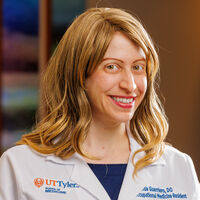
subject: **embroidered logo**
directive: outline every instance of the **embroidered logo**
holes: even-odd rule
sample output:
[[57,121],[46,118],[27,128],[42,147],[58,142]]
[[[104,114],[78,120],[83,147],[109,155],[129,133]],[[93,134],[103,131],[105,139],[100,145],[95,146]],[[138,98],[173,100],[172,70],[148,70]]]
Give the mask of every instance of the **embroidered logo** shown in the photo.
[[[35,178],[34,181],[34,185],[39,188],[43,188],[45,193],[57,193],[64,194],[68,193],[72,190],[76,188],[79,188],[79,185],[75,183],[67,181],[56,180],[50,179],[39,178]],[[42,187],[43,186],[45,187]]]
[[44,182],[44,179],[42,178],[36,178],[35,180],[34,178],[34,183],[36,187],[41,188],[39,187],[43,186]]

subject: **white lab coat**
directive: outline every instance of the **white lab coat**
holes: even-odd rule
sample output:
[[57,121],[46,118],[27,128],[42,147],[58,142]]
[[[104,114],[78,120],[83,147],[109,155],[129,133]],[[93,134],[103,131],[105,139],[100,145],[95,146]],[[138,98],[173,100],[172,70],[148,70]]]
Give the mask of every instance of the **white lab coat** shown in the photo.
[[[11,148],[4,153],[0,161],[0,200],[98,200],[110,200],[108,195],[96,177],[81,156],[76,153],[68,160],[63,160],[53,155],[42,155],[32,150],[27,145],[22,145]],[[184,154],[172,147],[166,146],[164,155],[156,162],[144,168],[138,172],[137,178],[133,181],[132,174],[134,169],[131,160],[132,154],[140,147],[133,138],[129,136],[131,152],[125,175],[119,195],[119,200],[141,200],[145,199],[149,200],[156,199],[177,199],[200,200],[200,191],[198,179],[191,159],[188,155]],[[136,160],[140,158],[141,154],[136,156]]]

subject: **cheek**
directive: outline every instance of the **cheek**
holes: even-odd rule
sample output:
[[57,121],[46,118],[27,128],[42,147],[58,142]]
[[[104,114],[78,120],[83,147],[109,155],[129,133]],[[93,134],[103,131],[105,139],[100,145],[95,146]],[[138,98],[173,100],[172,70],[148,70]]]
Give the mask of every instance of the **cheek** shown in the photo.
[[89,78],[86,79],[85,86],[87,90],[86,91],[87,95],[89,99],[90,103],[98,102],[103,98],[99,98],[106,95],[108,91],[116,85],[114,79],[106,74],[95,72],[97,73],[92,74]]
[[146,77],[142,77],[142,78],[137,79],[137,84],[136,82],[137,86],[137,87],[141,95],[144,96],[146,92],[147,88],[147,78]]
[[105,92],[110,90],[116,86],[116,82],[117,82],[115,77],[107,75],[103,76],[102,75],[100,82],[101,80],[101,84],[102,90],[106,91]]
[[108,92],[114,87],[116,86],[116,82],[115,78],[109,75],[105,74],[101,75],[103,74],[99,75],[98,77],[94,77],[93,80],[92,85],[93,83],[93,87],[96,92],[98,91],[99,93],[99,95],[104,94]]

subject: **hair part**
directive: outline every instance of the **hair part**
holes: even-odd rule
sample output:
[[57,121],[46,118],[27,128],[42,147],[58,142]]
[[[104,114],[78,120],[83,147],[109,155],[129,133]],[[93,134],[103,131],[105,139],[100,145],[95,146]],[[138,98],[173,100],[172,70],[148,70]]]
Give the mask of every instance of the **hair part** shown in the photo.
[[[23,135],[21,139],[17,144],[26,144],[41,153],[48,154],[54,154],[64,159],[69,158],[75,152],[87,157],[89,156],[83,151],[82,146],[88,132],[92,118],[91,109],[84,87],[85,80],[95,69],[101,61],[108,47],[115,32],[119,31],[126,35],[128,38],[142,48],[146,55],[147,63],[147,74],[148,86],[146,94],[142,102],[137,109],[130,123],[130,130],[135,140],[143,147],[133,154],[133,162],[135,167],[133,175],[136,175],[139,170],[160,158],[163,152],[164,143],[168,130],[168,125],[164,110],[155,91],[156,75],[158,74],[159,64],[158,56],[152,41],[140,22],[128,12],[115,8],[93,8],[88,10],[75,19],[62,38],[50,60],[41,80],[42,99],[42,103],[45,109],[45,115],[41,121],[37,123],[35,128],[31,133]],[[146,151],[146,155],[134,164],[134,155],[142,151]]]

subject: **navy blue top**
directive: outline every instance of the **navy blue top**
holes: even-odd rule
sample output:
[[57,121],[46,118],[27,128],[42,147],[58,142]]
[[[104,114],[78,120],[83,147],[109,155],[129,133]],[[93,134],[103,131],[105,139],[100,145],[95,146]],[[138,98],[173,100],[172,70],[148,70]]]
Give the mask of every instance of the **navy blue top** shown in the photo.
[[127,165],[128,164],[88,164],[91,169],[105,189],[112,200],[117,200],[118,198],[121,187],[125,173]]

